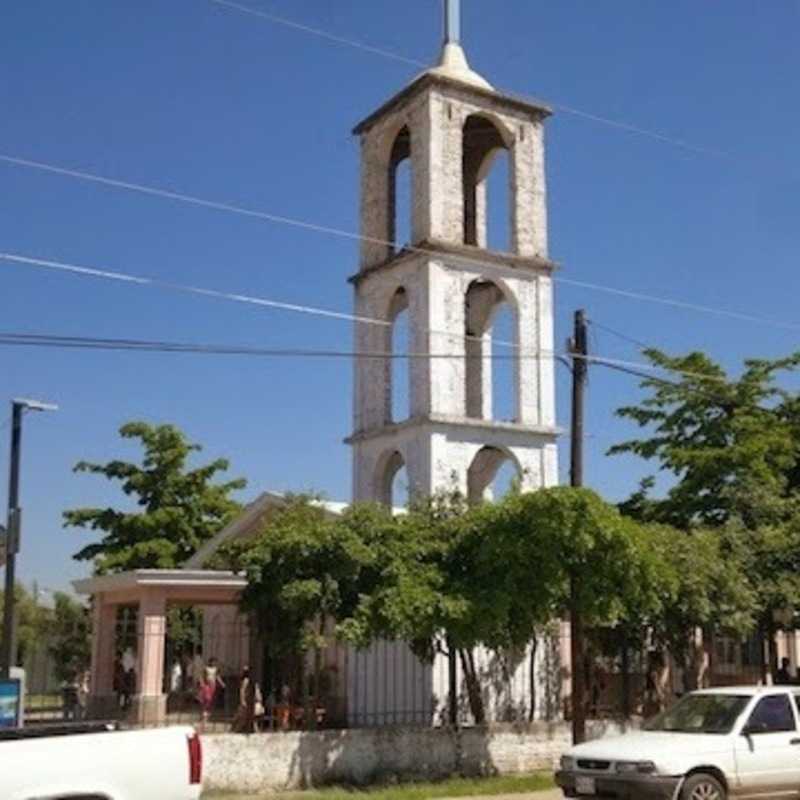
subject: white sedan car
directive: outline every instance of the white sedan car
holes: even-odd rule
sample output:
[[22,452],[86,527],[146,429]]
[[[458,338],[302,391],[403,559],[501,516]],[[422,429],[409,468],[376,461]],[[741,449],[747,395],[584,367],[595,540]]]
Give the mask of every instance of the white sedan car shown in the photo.
[[592,741],[575,746],[563,756],[555,779],[566,797],[618,798],[623,800],[724,800],[731,798],[800,798],[800,710],[800,687],[767,686],[719,688],[688,693],[666,711],[646,722],[641,730],[617,737]]

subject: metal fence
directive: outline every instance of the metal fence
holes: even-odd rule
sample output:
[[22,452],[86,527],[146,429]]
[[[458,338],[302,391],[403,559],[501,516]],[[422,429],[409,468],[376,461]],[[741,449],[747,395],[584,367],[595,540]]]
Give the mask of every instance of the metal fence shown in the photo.
[[[361,651],[334,643],[306,654],[277,656],[251,638],[246,622],[230,611],[183,609],[169,616],[166,635],[157,642],[144,640],[134,607],[118,611],[113,647],[107,647],[104,676],[88,674],[88,647],[73,647],[76,657],[65,662],[64,631],[58,632],[59,647],[54,640],[40,640],[23,655],[27,678],[25,707],[27,724],[86,719],[120,720],[132,725],[197,724],[209,731],[254,730],[281,731],[354,727],[447,725],[452,721],[451,688],[456,688],[455,718],[458,724],[491,723],[523,723],[572,717],[566,626],[556,624],[519,652],[497,652],[479,648],[450,657],[443,646],[431,662],[421,662],[403,643],[381,642]],[[696,678],[705,685],[754,684],[762,681],[762,644],[720,638],[702,649],[703,669],[682,665],[647,642],[629,647],[615,631],[593,630],[586,636],[583,708],[589,720],[651,715],[673,702]],[[145,651],[160,656],[160,693],[143,692],[141,671]],[[792,637],[784,642],[783,653],[800,652]]]

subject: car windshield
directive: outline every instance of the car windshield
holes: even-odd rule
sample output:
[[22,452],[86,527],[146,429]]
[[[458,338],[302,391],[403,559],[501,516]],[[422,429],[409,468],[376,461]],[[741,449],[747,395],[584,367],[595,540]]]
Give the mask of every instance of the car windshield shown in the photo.
[[713,734],[722,734],[729,733],[750,700],[748,695],[720,694],[689,694],[682,698],[670,708],[644,723],[643,729],[649,731]]

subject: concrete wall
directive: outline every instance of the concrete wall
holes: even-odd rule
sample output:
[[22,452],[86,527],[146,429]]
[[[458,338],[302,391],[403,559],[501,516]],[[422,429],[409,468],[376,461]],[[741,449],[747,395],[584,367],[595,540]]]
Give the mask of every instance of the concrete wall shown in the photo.
[[[470,728],[459,731],[423,728],[383,728],[305,733],[301,732],[261,734],[250,736],[228,734],[203,736],[205,790],[250,793],[264,792],[330,783],[361,784],[398,779],[405,780],[438,779],[454,774],[477,775],[526,772],[552,769],[571,742],[570,726],[565,723],[539,724],[521,727]],[[598,737],[622,732],[615,723],[592,723],[589,734]]]

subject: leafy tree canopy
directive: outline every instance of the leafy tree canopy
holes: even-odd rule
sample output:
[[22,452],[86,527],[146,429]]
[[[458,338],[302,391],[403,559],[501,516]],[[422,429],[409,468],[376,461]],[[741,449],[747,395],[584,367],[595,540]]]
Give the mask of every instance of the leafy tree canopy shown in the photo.
[[216,474],[228,470],[228,461],[220,458],[200,468],[188,469],[187,462],[201,447],[188,441],[184,433],[172,425],[152,425],[142,422],[129,422],[119,429],[122,438],[139,441],[144,451],[141,464],[117,460],[102,464],[79,462],[75,468],[76,472],[100,475],[119,483],[123,493],[134,499],[138,509],[130,513],[109,507],[72,509],[63,513],[65,525],[104,533],[99,542],[87,545],[73,556],[78,560],[94,561],[95,573],[100,574],[147,568],[174,568],[182,563],[240,511],[240,505],[230,497],[231,492],[244,488],[246,482],[242,479],[213,483]]
[[670,381],[647,379],[642,385],[650,394],[638,405],[622,407],[617,413],[647,430],[648,435],[613,446],[609,453],[631,453],[657,463],[660,469],[675,475],[675,483],[664,498],[656,501],[647,496],[653,480],[645,480],[640,491],[622,506],[625,513],[662,522],[684,529],[696,524],[718,526],[737,516],[751,528],[762,522],[765,513],[781,513],[781,501],[800,487],[798,460],[800,453],[800,399],[775,385],[777,376],[800,366],[800,354],[772,361],[748,359],[741,376],[735,380],[705,354],[697,352],[675,358],[653,348],[644,352],[653,365],[672,371]]

